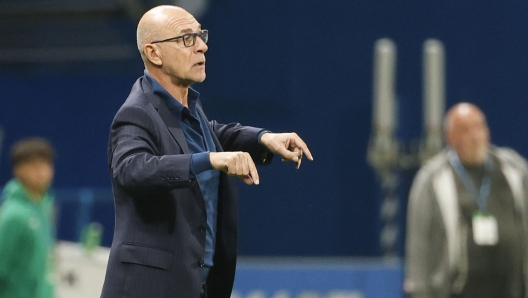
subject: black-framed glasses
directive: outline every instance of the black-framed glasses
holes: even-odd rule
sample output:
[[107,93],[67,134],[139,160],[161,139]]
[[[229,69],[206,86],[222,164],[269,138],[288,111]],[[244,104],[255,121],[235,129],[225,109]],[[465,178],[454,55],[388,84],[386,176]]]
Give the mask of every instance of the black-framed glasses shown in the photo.
[[204,42],[205,43],[207,43],[208,39],[208,30],[204,29],[202,30],[197,31],[199,32],[187,33],[182,35],[162,40],[156,41],[151,42],[151,44],[159,43],[181,39],[182,39],[185,47],[189,47],[194,46],[196,41],[196,37],[200,37]]

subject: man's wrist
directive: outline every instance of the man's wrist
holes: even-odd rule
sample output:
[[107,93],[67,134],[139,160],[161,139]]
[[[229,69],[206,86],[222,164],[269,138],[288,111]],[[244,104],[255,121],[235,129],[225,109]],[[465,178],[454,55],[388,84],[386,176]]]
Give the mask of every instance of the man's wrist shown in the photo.
[[271,131],[267,130],[263,130],[259,132],[258,136],[258,140],[259,144],[263,144],[262,140],[262,136],[266,134],[267,133],[271,133]]

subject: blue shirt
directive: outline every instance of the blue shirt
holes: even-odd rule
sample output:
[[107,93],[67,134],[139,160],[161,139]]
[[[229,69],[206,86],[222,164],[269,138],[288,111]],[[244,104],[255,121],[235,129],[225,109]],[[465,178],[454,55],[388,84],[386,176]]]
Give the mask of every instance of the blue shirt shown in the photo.
[[145,76],[151,84],[153,88],[153,93],[159,96],[165,103],[171,112],[178,121],[185,136],[189,149],[192,154],[190,166],[190,172],[191,178],[196,178],[199,184],[205,203],[207,217],[206,232],[205,254],[204,259],[205,268],[204,273],[204,283],[208,273],[208,268],[213,266],[213,260],[215,248],[217,215],[218,192],[219,182],[219,171],[213,169],[209,157],[209,152],[216,152],[216,148],[208,123],[198,112],[196,107],[199,96],[198,92],[190,88],[188,94],[188,108],[184,106],[178,101],[145,71]]

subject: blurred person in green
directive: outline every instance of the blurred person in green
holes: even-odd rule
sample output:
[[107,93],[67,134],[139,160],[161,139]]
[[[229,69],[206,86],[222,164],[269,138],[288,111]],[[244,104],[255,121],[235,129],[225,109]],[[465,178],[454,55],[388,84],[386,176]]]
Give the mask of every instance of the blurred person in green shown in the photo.
[[53,254],[55,243],[55,231],[52,216],[54,199],[49,190],[54,174],[54,165],[55,151],[49,142],[41,138],[27,138],[17,142],[12,146],[10,154],[14,178],[7,183],[2,194],[2,204],[0,208],[0,298],[54,298],[53,263]]

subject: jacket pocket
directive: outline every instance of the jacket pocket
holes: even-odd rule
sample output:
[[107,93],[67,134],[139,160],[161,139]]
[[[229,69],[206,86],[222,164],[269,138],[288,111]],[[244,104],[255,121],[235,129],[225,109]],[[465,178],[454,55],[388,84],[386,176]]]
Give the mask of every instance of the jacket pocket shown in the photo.
[[136,244],[123,243],[120,248],[119,254],[120,256],[120,261],[123,263],[129,263],[136,264],[153,267],[166,270],[171,266],[173,254],[172,252],[151,247],[144,246]]

